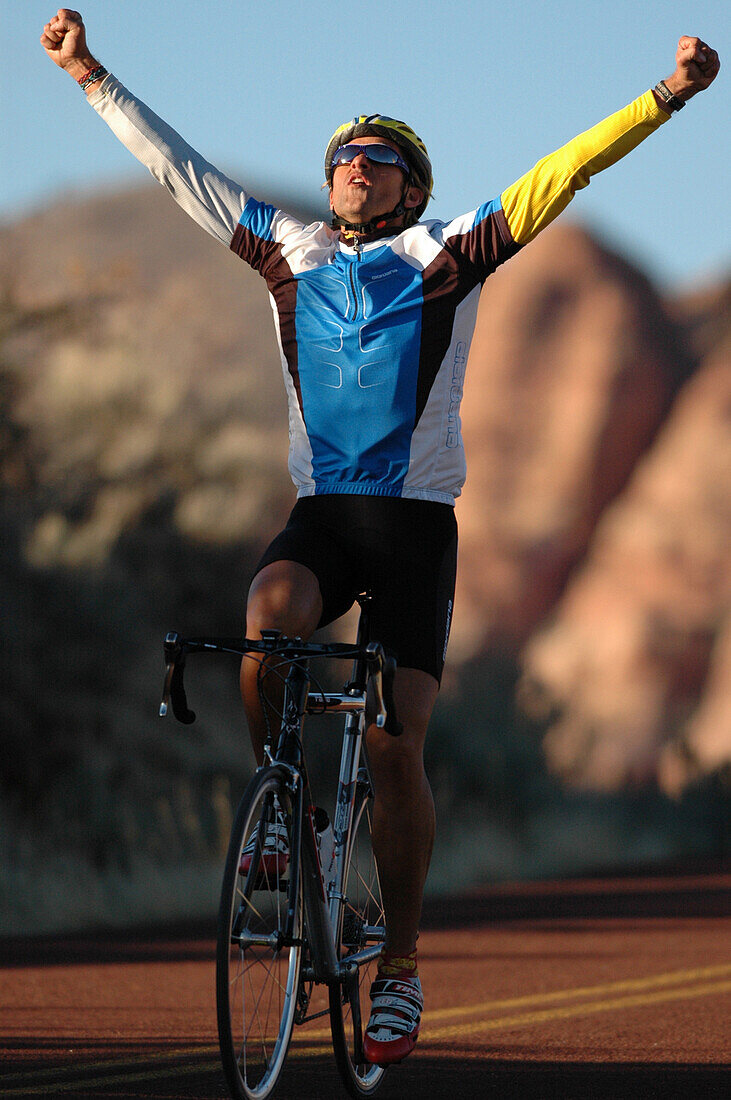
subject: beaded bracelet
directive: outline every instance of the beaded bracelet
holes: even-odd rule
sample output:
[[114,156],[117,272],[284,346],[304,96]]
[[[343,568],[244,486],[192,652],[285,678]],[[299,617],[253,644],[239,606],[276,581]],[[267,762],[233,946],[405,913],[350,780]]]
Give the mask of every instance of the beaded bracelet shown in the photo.
[[86,71],[77,81],[83,91],[90,85],[108,74],[108,72],[103,65],[99,65]]

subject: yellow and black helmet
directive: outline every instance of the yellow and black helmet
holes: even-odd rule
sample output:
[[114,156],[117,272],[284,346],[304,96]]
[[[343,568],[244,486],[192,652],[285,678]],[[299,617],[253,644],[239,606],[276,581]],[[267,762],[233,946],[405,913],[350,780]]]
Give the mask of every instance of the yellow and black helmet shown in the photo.
[[411,169],[413,184],[424,191],[424,198],[417,208],[408,211],[407,225],[418,220],[426,207],[433,190],[432,168],[426,147],[421,139],[412,128],[403,122],[384,115],[376,114],[367,116],[357,116],[337,129],[330,140],[325,155],[325,173],[328,185],[332,187],[332,161],[337,148],[361,137],[374,136],[390,139],[400,147]]

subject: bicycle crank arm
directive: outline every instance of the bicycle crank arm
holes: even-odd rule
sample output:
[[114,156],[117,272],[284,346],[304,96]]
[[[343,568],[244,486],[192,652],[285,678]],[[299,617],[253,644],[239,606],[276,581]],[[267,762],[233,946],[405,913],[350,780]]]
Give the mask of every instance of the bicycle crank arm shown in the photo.
[[355,953],[348,955],[342,965],[341,971],[347,978],[347,972],[353,967],[358,968],[379,959],[382,953],[382,943],[385,938],[385,932],[380,942]]
[[263,934],[258,935],[248,931],[244,931],[240,933],[232,935],[231,940],[243,950],[252,946],[264,947],[275,950],[302,945],[302,940],[294,938],[290,939],[282,936],[279,932],[274,932],[267,935]]

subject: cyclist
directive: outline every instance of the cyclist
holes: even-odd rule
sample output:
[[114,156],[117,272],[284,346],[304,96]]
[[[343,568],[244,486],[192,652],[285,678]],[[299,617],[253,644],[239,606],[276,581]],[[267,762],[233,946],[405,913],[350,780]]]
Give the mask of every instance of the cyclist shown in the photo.
[[[434,833],[434,808],[421,757],[428,723],[437,696],[452,615],[457,539],[453,505],[465,476],[458,407],[481,285],[496,267],[516,253],[556,217],[591,176],[627,154],[715,78],[719,67],[717,53],[697,37],[681,37],[672,76],[542,161],[493,200],[450,222],[421,220],[432,191],[432,169],[424,143],[408,125],[384,115],[359,115],[337,129],[324,158],[333,221],[305,226],[288,214],[254,198],[208,163],[113,77],[89,52],[80,13],[62,9],[45,27],[41,42],[51,58],[78,81],[101,118],[200,225],[260,272],[269,287],[289,404],[290,470],[299,495],[286,528],[265,552],[251,585],[247,607],[247,635],[272,627],[303,638],[346,611],[363,588],[373,590],[372,635],[397,656],[396,704],[405,733],[397,740],[374,728],[367,735],[375,788],[374,840],[386,913],[387,940],[372,991],[372,1011],[365,1038],[366,1058],[383,1066],[403,1059],[416,1044],[423,1002],[416,958],[416,940]],[[262,758],[266,722],[249,662],[242,671],[242,692],[257,757]]]

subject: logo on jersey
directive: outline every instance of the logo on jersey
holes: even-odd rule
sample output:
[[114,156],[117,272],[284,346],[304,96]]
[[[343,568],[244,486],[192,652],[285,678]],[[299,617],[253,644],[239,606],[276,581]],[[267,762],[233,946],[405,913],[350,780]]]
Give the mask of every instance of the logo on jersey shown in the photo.
[[464,341],[459,341],[456,346],[449,397],[450,399],[447,415],[446,447],[450,449],[460,447],[460,423],[459,412],[463,391],[463,385],[467,356],[467,347]]

